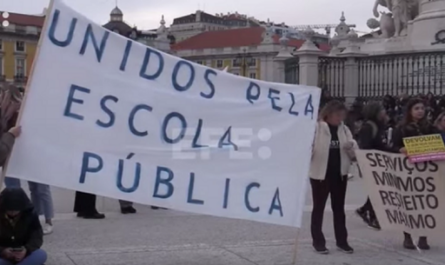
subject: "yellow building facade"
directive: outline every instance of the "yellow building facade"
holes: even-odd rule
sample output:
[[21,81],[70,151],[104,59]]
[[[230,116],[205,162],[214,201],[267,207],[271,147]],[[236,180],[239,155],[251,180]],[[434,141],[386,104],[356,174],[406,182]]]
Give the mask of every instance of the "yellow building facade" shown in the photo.
[[13,83],[20,87],[24,87],[29,77],[33,61],[36,53],[38,41],[41,29],[40,22],[43,26],[43,17],[18,14],[10,14],[8,19],[9,25],[6,27],[0,25],[0,82],[4,82]]
[[223,69],[227,67],[228,71],[241,76],[248,77],[254,79],[261,79],[261,58],[231,58],[229,59],[215,59],[211,60],[211,67],[216,68],[222,68]]
[[[235,57],[231,58],[227,58],[227,56],[222,56],[221,59],[216,58],[208,59],[205,58],[201,59],[190,59],[195,62],[206,66],[221,70],[227,68],[227,71],[233,73],[233,74],[251,78],[254,79],[261,79],[261,58],[256,58],[252,57],[246,58],[239,58]],[[213,55],[208,57],[218,57]]]
[[[30,71],[36,51],[37,41],[27,41],[14,38],[15,39],[5,38],[0,34],[0,40],[2,43],[2,55],[3,71],[2,76],[8,81],[12,81],[19,78],[21,76],[28,77],[30,72]],[[24,46],[23,52],[16,51],[16,46]]]

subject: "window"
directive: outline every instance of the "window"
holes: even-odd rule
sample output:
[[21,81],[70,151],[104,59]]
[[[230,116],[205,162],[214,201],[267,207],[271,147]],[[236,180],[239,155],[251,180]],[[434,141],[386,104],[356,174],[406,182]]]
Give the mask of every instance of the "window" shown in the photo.
[[248,61],[248,65],[251,66],[256,66],[256,59],[254,58],[249,58]]
[[223,61],[221,60],[217,60],[216,66],[218,67],[216,68],[222,68],[223,66]]
[[16,61],[15,71],[15,75],[18,77],[24,77],[25,75],[25,59],[23,58],[17,58]]
[[239,59],[233,59],[232,62],[232,66],[235,67],[240,67],[241,62],[240,61]]
[[249,76],[251,79],[256,79],[256,73],[250,73]]
[[197,64],[203,65],[203,61],[199,60],[198,62],[197,60]]
[[17,52],[25,52],[25,42],[21,41],[17,41],[16,43],[15,50]]

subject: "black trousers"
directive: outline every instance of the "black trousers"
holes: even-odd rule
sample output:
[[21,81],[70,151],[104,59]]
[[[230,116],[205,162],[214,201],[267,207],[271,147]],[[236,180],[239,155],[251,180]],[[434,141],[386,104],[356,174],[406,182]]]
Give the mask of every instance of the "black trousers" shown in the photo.
[[316,180],[312,179],[310,180],[312,188],[313,208],[311,219],[311,232],[314,246],[325,247],[326,241],[322,229],[325,206],[329,195],[331,199],[331,204],[334,220],[334,228],[337,245],[343,245],[347,244],[347,239],[348,235],[346,227],[345,206],[345,201],[347,185],[348,180],[346,176],[331,176],[327,175],[325,180]]
[[373,221],[371,220],[376,220],[377,218],[371,202],[368,196],[366,203],[362,206],[362,208],[363,210],[369,213],[370,220]]
[[96,206],[96,195],[77,191],[75,195],[74,210],[74,212],[78,213],[89,214],[93,214],[97,213]]

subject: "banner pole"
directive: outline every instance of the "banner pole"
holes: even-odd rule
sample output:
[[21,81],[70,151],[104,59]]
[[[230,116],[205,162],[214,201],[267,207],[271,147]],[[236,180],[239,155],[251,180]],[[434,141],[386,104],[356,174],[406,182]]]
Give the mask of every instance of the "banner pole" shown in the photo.
[[299,247],[299,240],[300,228],[297,228],[295,244],[294,243],[294,248],[292,261],[292,265],[296,265],[297,259],[298,245]]
[[[17,127],[20,123],[24,107],[26,103],[27,97],[29,93],[30,84],[31,84],[36,64],[40,56],[40,48],[49,23],[49,16],[52,12],[55,0],[50,0],[48,7],[46,11],[44,23],[40,35],[40,37],[37,44],[33,62],[30,71],[28,79],[25,86],[24,95],[20,107],[16,123]],[[2,171],[0,178],[0,192],[3,188],[4,182],[8,164],[12,150],[8,156],[3,166]]]
[[418,245],[415,241],[413,237],[411,235],[411,240],[413,244],[416,248],[416,250],[420,253],[418,254],[422,254],[422,250],[420,249]]

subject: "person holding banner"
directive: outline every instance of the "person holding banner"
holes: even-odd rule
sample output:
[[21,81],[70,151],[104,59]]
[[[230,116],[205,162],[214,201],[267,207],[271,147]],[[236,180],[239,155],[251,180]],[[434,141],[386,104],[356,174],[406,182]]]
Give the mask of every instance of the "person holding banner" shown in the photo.
[[346,227],[345,209],[345,199],[348,180],[347,176],[357,145],[349,129],[343,122],[345,118],[347,109],[344,104],[336,100],[332,100],[325,105],[321,111],[315,134],[312,152],[312,157],[310,169],[310,181],[312,189],[313,205],[313,209],[311,219],[311,231],[313,242],[313,246],[316,252],[322,254],[330,253],[326,247],[326,241],[322,231],[323,218],[325,207],[329,194],[331,198],[331,202],[334,218],[334,230],[338,249],[346,253],[353,253],[353,248],[349,246],[347,239],[348,235]]
[[[18,88],[12,85],[6,84],[6,87],[2,89],[0,96],[0,132],[3,138],[4,135],[8,136],[7,132],[12,129],[15,125],[17,120],[18,114],[20,107],[21,98],[21,94],[18,89]],[[20,180],[16,179],[5,177],[4,181],[6,187],[11,186],[20,186]],[[4,162],[3,158],[1,165],[2,167],[5,161]],[[9,151],[5,153],[9,156]]]
[[[53,226],[52,219],[54,216],[53,202],[51,193],[50,186],[45,184],[29,181],[28,184],[31,195],[31,199],[35,207],[37,213],[45,216],[45,224],[43,230],[44,234],[49,234],[53,232]],[[22,99],[22,95],[19,89],[12,85],[8,85],[7,88],[2,95],[1,105],[2,113],[1,117],[2,121],[2,132],[14,128],[17,122],[20,106]],[[21,188],[21,183],[19,179],[13,178],[6,176],[4,180],[6,188]]]
[[[415,98],[408,101],[403,118],[401,122],[394,132],[393,141],[393,148],[397,151],[406,155],[407,153],[403,140],[404,138],[417,136],[426,135],[437,133],[437,129],[427,120],[425,108],[425,104],[423,100],[418,98]],[[404,232],[404,248],[413,250],[417,248],[416,247],[410,234]],[[426,237],[419,237],[418,247],[423,250],[427,250],[430,249]]]
[[[387,141],[386,128],[386,124],[389,118],[384,107],[378,102],[370,102],[363,108],[363,115],[365,120],[358,134],[358,142],[360,149],[364,149],[366,150],[373,149],[381,151],[391,151]],[[369,227],[377,230],[381,229],[369,197],[368,196],[366,203],[360,208],[355,211],[365,222]]]
[[11,85],[5,84],[8,86],[2,89],[0,96],[0,131],[1,135],[0,142],[0,165],[1,167],[5,164],[6,160],[10,153],[14,144],[16,138],[20,135],[21,131],[21,126],[15,126],[8,127],[8,124],[13,116],[18,110],[20,107],[20,97],[16,93],[20,94],[19,90]]

